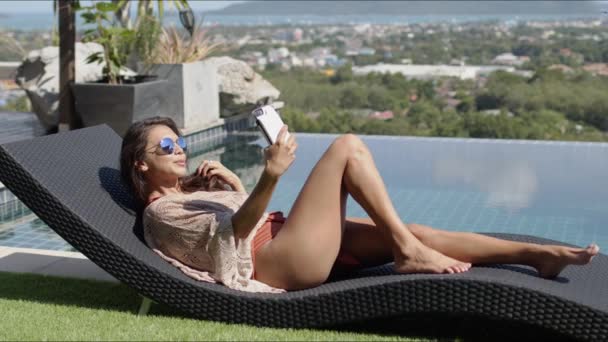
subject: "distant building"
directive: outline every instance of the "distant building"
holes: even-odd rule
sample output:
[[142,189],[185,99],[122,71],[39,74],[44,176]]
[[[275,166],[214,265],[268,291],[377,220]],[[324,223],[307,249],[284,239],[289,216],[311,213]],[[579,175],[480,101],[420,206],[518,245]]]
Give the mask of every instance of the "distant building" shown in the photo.
[[580,40],[589,40],[600,41],[602,38],[599,36],[595,34],[591,35],[592,34],[582,34],[575,39]]
[[267,57],[268,55],[268,62],[272,64],[273,63],[277,63],[286,58],[290,55],[290,54],[289,50],[285,47],[280,47],[280,48],[268,50]]
[[322,70],[322,72],[325,76],[330,77],[334,76],[335,74],[335,70],[330,68],[331,69],[326,69]]
[[375,49],[367,47],[365,47],[358,50],[358,55],[363,56],[370,56],[375,54]]
[[311,50],[309,54],[312,57],[316,59],[320,58],[324,58],[327,55],[331,54],[331,49],[326,47],[319,47]]
[[353,30],[358,33],[367,33],[372,27],[372,25],[368,23],[364,24],[360,24],[353,26]]
[[370,56],[375,54],[376,50],[372,48],[364,47],[365,48],[355,49],[350,48],[346,50],[346,55],[349,56]]
[[[530,78],[533,77],[534,73],[533,71],[529,70],[515,70],[510,73],[526,78]],[[489,75],[487,74],[483,74],[483,73],[479,75]]]
[[373,119],[386,120],[391,119],[394,117],[394,113],[391,111],[376,111],[374,112],[369,114],[368,117],[369,118]]
[[302,59],[303,65],[303,66],[308,67],[316,67],[315,59],[311,57],[306,57]]
[[16,73],[17,69],[21,63],[20,61],[18,62],[0,62],[0,80],[5,79],[13,79]]
[[286,41],[291,40],[292,36],[291,32],[289,32],[282,30],[280,30],[276,32],[272,35],[273,39],[281,41]]
[[541,35],[541,36],[543,39],[547,39],[552,36],[555,35],[555,31],[553,30],[545,30]]
[[292,40],[295,42],[299,42],[302,40],[303,34],[303,30],[299,28],[297,28],[293,31],[292,36]]
[[267,60],[266,59],[262,53],[258,51],[253,51],[251,52],[247,52],[240,55],[240,59],[244,61],[249,65],[254,66],[261,66],[267,64]]
[[331,49],[324,47],[319,47],[321,48],[316,48],[310,51],[309,56],[303,60],[303,65],[307,66],[316,67],[323,67],[327,66],[334,67],[338,67],[344,64],[345,62],[337,57],[337,56],[331,53]]
[[575,71],[570,67],[566,65],[562,64],[553,64],[548,67],[548,70],[558,70],[562,72],[563,73],[571,73]]
[[354,40],[349,40],[345,42],[345,54],[348,56],[354,56],[358,55],[359,51],[360,50],[362,46],[362,42],[358,39],[352,39]]
[[[480,111],[480,113],[491,116],[497,116],[501,114],[501,110],[499,109],[487,109],[489,110],[484,110]],[[509,117],[513,117],[514,115],[512,112],[508,111],[507,110],[506,115]]]
[[268,63],[267,58],[265,57],[258,57],[256,61],[256,64],[259,66],[265,67]]
[[524,64],[525,62],[529,61],[529,57],[525,56],[517,56],[511,53],[504,53],[497,56],[492,60],[491,64],[503,65],[520,66]]
[[447,108],[451,108],[455,109],[461,102],[462,104],[462,100],[457,99],[453,98],[447,98],[443,101],[445,101],[446,105]]
[[308,112],[306,113],[304,114],[312,119],[316,119],[320,116],[320,112]]
[[582,67],[585,71],[592,73],[594,75],[608,76],[608,65],[604,63],[594,63],[592,64],[588,64]]
[[6,91],[19,90],[20,88],[15,82],[14,80],[10,79],[0,79],[0,91]]
[[291,55],[289,58],[289,60],[291,64],[291,66],[301,66],[303,65],[303,61],[301,59],[294,55]]
[[345,64],[347,62],[346,61],[339,58],[335,55],[332,54],[325,56],[325,65],[332,67],[339,67]]
[[513,65],[517,64],[517,63],[519,59],[514,54],[510,53],[504,53],[497,56],[492,60],[492,64]]
[[534,37],[530,36],[521,36],[516,39],[520,42],[534,43],[538,40]]
[[289,71],[292,67],[288,60],[284,60],[280,62],[279,66],[281,71]]
[[582,54],[575,52],[568,48],[561,48],[559,51],[560,56],[567,58],[576,62],[577,63],[583,63],[584,61],[584,57]]
[[414,65],[392,64],[377,64],[352,68],[354,75],[365,75],[372,72],[385,73],[400,73],[407,78],[414,79],[434,79],[442,77],[455,77],[461,79],[475,79],[481,76],[487,75],[494,71],[501,70],[508,72],[515,73],[515,68],[511,66],[461,66],[439,65]]
[[567,57],[571,57],[573,54],[572,50],[568,48],[560,48],[559,53],[562,56]]
[[246,35],[241,38],[235,41],[237,42],[235,42],[238,46],[242,46],[248,44],[251,39],[252,38],[248,35]]
[[5,106],[8,101],[12,100],[25,95],[25,92],[16,84],[14,79],[17,69],[22,62],[0,62],[0,106]]
[[464,60],[465,59],[459,59],[453,58],[455,59],[451,59],[449,63],[451,65],[464,66],[466,64]]

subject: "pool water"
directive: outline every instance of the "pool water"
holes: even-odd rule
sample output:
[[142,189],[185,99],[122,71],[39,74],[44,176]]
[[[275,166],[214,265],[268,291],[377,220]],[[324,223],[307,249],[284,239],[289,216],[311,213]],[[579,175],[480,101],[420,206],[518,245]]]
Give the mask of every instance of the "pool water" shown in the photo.
[[[584,246],[594,241],[602,248],[608,248],[608,144],[603,143],[405,137],[375,136],[360,136],[371,151],[395,207],[404,222],[414,222],[448,230],[478,232],[503,232],[533,235]],[[263,169],[263,149],[266,141],[255,131],[227,135],[218,143],[208,144],[200,143],[189,151],[188,167],[192,172],[205,159],[219,160],[240,177],[248,192],[252,191]],[[322,154],[338,135],[297,133],[298,148],[296,160],[281,178],[275,190],[267,211],[281,210],[287,215],[308,175]],[[65,250],[74,250],[31,213],[31,219],[18,223],[0,222],[0,245]],[[346,216],[367,217],[366,212],[349,196]]]

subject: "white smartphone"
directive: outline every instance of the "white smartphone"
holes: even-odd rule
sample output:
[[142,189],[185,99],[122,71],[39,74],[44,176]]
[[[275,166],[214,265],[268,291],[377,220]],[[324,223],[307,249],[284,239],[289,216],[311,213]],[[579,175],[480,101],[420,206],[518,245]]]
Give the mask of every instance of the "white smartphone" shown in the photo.
[[[269,144],[270,145],[274,144],[277,140],[280,129],[283,127],[284,123],[281,118],[278,112],[270,105],[267,105],[262,107],[256,108],[251,114],[255,116],[257,125],[259,126]],[[285,135],[284,141],[287,141],[290,135],[287,131]]]

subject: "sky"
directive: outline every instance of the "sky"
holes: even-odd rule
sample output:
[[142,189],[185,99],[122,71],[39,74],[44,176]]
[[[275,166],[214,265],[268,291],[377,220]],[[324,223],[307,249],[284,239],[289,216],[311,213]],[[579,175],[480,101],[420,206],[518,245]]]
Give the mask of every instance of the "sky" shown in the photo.
[[[52,13],[52,0],[0,0],[0,13],[15,13],[30,12]],[[221,9],[235,3],[245,2],[249,0],[189,0],[188,2],[195,12],[209,10]],[[170,0],[165,0],[165,9],[175,8],[172,4],[169,4]],[[84,6],[88,5],[94,0],[80,0]],[[594,1],[608,5],[608,1],[604,0]]]
[[[0,3],[0,13],[12,13],[33,12],[52,13],[52,0],[9,0],[11,1],[2,0]],[[244,0],[223,1],[201,0],[189,0],[188,2],[194,11],[200,12],[199,11],[219,9],[235,3],[244,2]],[[173,8],[173,5],[168,3],[170,2],[165,0],[165,9]],[[81,0],[83,5],[88,5],[92,1],[88,0]]]

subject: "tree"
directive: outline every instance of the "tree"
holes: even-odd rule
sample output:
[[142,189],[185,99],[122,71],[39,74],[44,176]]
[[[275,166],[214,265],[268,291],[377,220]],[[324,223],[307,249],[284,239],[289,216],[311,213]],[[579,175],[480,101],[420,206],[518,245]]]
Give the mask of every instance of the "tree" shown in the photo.
[[405,120],[387,120],[387,121],[372,119],[367,119],[364,124],[357,132],[362,134],[379,135],[407,135],[411,134],[411,129],[409,123]]
[[375,86],[370,89],[368,93],[367,100],[369,107],[375,110],[383,111],[385,110],[392,109],[396,107],[395,102],[391,96],[386,89],[382,87]]
[[340,107],[345,108],[360,108],[367,107],[368,103],[367,102],[367,94],[363,88],[355,84],[350,85],[342,91],[342,94],[340,100]]
[[542,47],[539,46],[535,44],[532,44],[525,42],[517,45],[513,47],[511,52],[515,55],[520,56],[522,56],[539,57],[543,51]]
[[345,112],[341,112],[334,109],[324,109],[318,118],[319,127],[322,133],[348,133],[353,131],[351,124],[353,118],[352,114]]
[[382,84],[386,87],[391,90],[395,90],[404,91],[408,89],[409,85],[407,80],[403,74],[399,73],[384,73],[381,77]]
[[435,91],[434,86],[432,81],[419,81],[415,83],[417,84],[416,85],[417,92],[421,98],[432,99],[435,95]]
[[0,110],[12,111],[19,112],[31,112],[31,103],[28,97],[24,95],[17,98],[12,99],[6,102],[5,106],[0,106]]
[[419,101],[411,107],[407,114],[407,118],[409,122],[412,126],[422,130],[431,130],[435,128],[439,121],[441,117],[441,113],[439,109],[427,101]]
[[300,132],[318,132],[320,127],[317,121],[308,116],[301,111],[290,107],[285,107],[281,112],[281,116],[284,121],[293,131]]
[[595,97],[589,104],[589,109],[585,117],[585,121],[599,129],[604,131],[608,131],[608,100],[604,97]]
[[352,65],[350,62],[338,68],[335,73],[330,79],[330,80],[332,84],[336,84],[348,82],[351,82],[353,79]]
[[460,112],[467,112],[471,111],[476,110],[476,104],[475,97],[472,96],[464,93],[465,92],[460,91],[456,94],[455,98],[461,101],[457,106],[456,109]]
[[464,130],[462,117],[453,109],[449,109],[444,111],[440,111],[437,121],[426,124],[431,128],[428,135],[435,136],[453,137],[456,136],[467,136],[467,132]]

